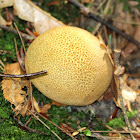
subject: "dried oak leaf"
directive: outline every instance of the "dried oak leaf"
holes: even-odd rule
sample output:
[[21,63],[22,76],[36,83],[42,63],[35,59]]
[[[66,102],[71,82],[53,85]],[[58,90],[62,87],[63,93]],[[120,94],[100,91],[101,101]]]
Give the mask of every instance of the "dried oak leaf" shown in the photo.
[[50,109],[52,104],[47,104],[43,106],[40,110],[41,113],[47,113],[49,109]]
[[[6,100],[10,102],[11,104],[15,106],[15,108],[12,107],[13,111],[16,112],[14,111],[19,112],[15,114],[19,114],[19,113],[23,115],[24,116],[26,112],[27,104],[26,106],[27,100],[26,98],[27,94],[24,90],[21,90],[25,87],[29,88],[29,84],[27,80],[28,79],[22,78],[23,79],[19,78],[12,78],[4,77],[2,81],[2,85],[3,95],[5,99]],[[12,74],[19,75],[24,74],[24,73],[20,67],[19,63],[17,62],[15,63],[9,64],[7,63],[4,68],[3,73],[6,74]]]
[[52,28],[57,27],[64,25],[62,22],[53,17],[48,13],[44,11],[37,6],[32,2],[29,0],[5,0],[3,5],[2,1],[4,0],[0,0],[0,8],[9,7],[9,6],[13,6],[14,12],[18,17],[26,21],[27,21],[31,22],[34,26],[37,33],[41,34],[46,31]]

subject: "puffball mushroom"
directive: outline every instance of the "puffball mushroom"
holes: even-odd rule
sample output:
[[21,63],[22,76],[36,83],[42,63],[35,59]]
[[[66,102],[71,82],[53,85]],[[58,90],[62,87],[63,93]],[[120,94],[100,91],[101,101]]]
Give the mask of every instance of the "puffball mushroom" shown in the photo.
[[26,54],[25,62],[25,66],[27,73],[33,73],[38,72],[43,70],[47,70],[47,74],[41,75],[31,78],[31,80],[35,87],[40,91],[46,96],[51,99],[63,104],[70,105],[74,105],[81,106],[90,104],[97,100],[107,89],[109,86],[112,78],[113,72],[113,67],[105,49],[100,43],[100,42],[97,38],[87,31],[77,27],[65,26],[57,27],[49,30],[42,34],[33,41],[29,47]]

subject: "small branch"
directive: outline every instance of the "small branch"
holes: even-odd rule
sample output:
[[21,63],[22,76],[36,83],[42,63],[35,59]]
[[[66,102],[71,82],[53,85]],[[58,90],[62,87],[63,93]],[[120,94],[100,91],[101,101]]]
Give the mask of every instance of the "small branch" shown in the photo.
[[96,133],[122,133],[127,134],[131,133],[136,134],[140,134],[140,132],[132,131],[95,131],[91,130],[91,132]]
[[3,68],[4,67],[0,66],[0,69],[3,70]]
[[17,26],[15,22],[14,25],[17,31],[22,43],[22,46],[24,50],[24,51],[26,55],[26,51],[24,43],[22,37],[22,35]]
[[47,71],[39,71],[41,72],[31,73],[32,74],[19,75],[5,74],[0,74],[0,77],[4,77],[15,78],[22,78],[35,76],[47,73]]
[[67,0],[72,3],[73,3],[73,4],[81,9],[85,15],[87,15],[91,18],[97,21],[98,22],[102,23],[104,25],[108,28],[114,31],[122,36],[134,44],[140,48],[140,42],[136,40],[130,36],[126,34],[114,26],[110,24],[106,21],[100,17],[96,15],[91,11],[83,5],[78,2],[74,0]]
[[39,113],[37,114],[52,124],[58,128],[63,132],[65,133],[73,139],[71,140],[76,140],[72,135],[57,125],[48,119],[47,119],[42,115]]
[[39,122],[40,120],[40,124],[41,123],[48,129],[60,140],[62,140],[54,131],[50,129],[50,127],[45,124],[42,120],[29,110],[28,110]]
[[0,63],[2,66],[3,68],[4,66],[4,64],[0,58]]
[[[14,29],[10,27],[4,25],[0,25],[0,29],[1,28],[8,31],[18,35],[18,32]],[[33,40],[34,38],[24,33],[20,32],[21,35],[24,39]]]
[[37,133],[42,135],[46,135],[46,134],[38,131],[34,129],[32,129],[29,127],[28,127],[24,124],[18,119],[14,117],[15,121],[17,121],[19,125],[28,130],[32,132]]

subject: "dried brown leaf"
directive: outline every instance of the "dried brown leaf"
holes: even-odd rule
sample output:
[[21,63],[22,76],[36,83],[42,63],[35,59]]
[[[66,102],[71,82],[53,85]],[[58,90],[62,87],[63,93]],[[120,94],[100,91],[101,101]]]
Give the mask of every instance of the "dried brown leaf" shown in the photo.
[[128,4],[131,6],[136,6],[140,3],[137,1],[128,1]]
[[[15,113],[15,111],[19,112],[16,114],[20,113],[20,111],[24,110],[24,108],[26,105],[27,100],[26,99],[27,93],[21,89],[25,88],[23,87],[29,87],[27,79],[23,78],[24,79],[18,78],[12,78],[4,77],[2,81],[2,85],[3,95],[5,99],[6,100],[8,101],[16,107],[14,108],[12,108]],[[16,75],[24,74],[24,73],[20,67],[19,63],[15,62],[17,63],[9,64],[7,63],[4,68],[3,73],[6,74],[18,74]],[[21,113],[25,115],[23,112]],[[25,110],[24,112],[26,112]]]
[[61,123],[60,125],[62,129],[68,132],[74,132],[75,131],[69,124],[65,123]]
[[41,111],[37,102],[35,98],[33,96],[33,103],[34,107],[38,113],[41,112]]
[[52,28],[64,25],[62,22],[53,17],[48,13],[44,11],[37,6],[35,4],[28,0],[29,1],[25,0],[16,0],[11,2],[11,0],[6,0],[7,2],[4,6],[2,2],[0,4],[1,9],[2,8],[10,6],[13,6],[15,12],[18,16],[20,18],[27,21],[32,22],[35,28],[36,32],[39,32],[37,33],[41,34],[46,31]]
[[51,104],[47,104],[43,106],[40,110],[41,113],[47,113],[50,108],[51,108]]
[[50,6],[57,5],[61,4],[60,3],[60,0],[56,0],[58,1],[53,1],[47,4]]

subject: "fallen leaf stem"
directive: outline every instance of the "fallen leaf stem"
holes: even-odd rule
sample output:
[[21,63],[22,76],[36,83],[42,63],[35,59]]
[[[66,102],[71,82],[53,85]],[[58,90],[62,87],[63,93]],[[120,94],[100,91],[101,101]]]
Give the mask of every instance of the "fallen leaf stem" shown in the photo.
[[39,113],[37,114],[52,124],[58,128],[63,132],[65,133],[73,139],[71,140],[76,140],[72,135],[57,125],[48,119],[44,117],[44,116]]
[[20,120],[15,117],[14,118],[16,122],[18,122],[19,125],[24,128],[28,130],[29,131],[43,135],[47,135],[45,133],[38,131],[29,127],[27,127],[27,125],[22,123]]
[[63,140],[52,130],[51,130],[49,126],[45,124],[42,120],[29,110],[28,111],[41,123],[49,130],[60,140]]
[[[0,28],[8,31],[18,35],[18,34],[17,30],[14,29],[10,27],[4,25],[0,25]],[[29,35],[26,34],[21,32],[20,30],[20,32],[21,36],[25,39],[32,40],[35,39]]]

